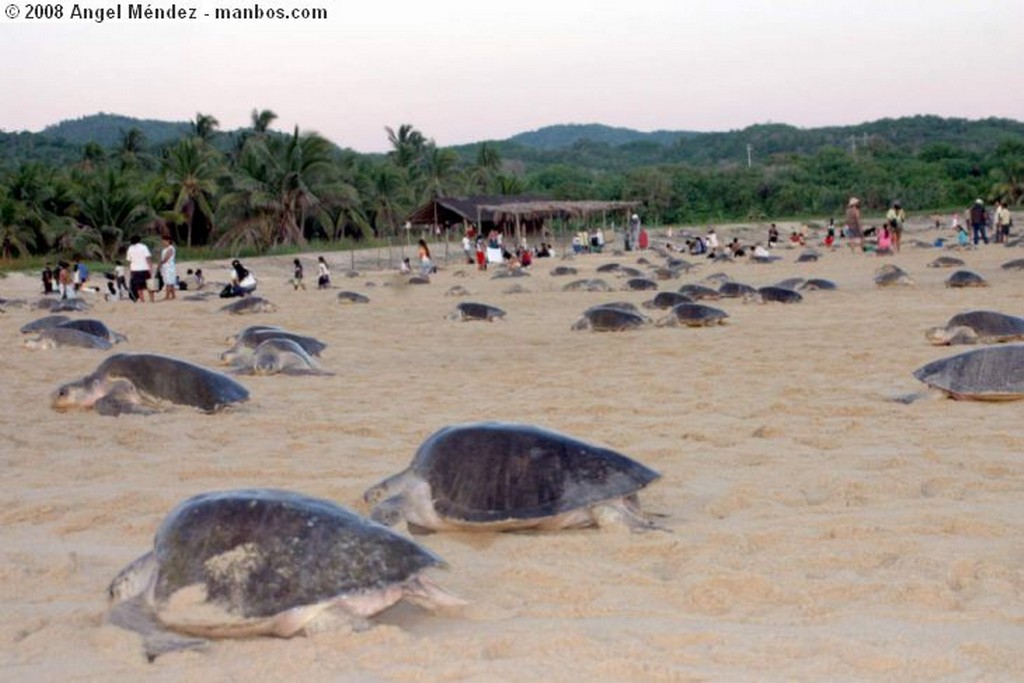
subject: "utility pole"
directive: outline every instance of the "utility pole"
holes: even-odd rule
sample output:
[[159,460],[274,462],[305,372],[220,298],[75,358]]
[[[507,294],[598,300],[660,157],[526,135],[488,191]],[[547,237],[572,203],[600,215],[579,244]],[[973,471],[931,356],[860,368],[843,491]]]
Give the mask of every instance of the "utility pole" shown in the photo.
[[747,154],[748,168],[752,168],[752,145],[748,143],[746,146]]

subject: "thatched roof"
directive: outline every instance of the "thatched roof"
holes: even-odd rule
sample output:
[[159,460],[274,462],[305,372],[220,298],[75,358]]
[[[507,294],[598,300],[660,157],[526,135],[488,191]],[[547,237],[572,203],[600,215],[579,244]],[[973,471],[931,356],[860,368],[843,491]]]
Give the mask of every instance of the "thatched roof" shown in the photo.
[[578,217],[608,211],[627,211],[639,205],[640,202],[583,200],[554,200],[531,196],[476,196],[467,198],[437,197],[415,210],[407,219],[412,224],[494,223],[521,220],[541,220],[551,217]]
[[559,216],[573,216],[578,217],[601,212],[614,211],[627,211],[639,205],[639,202],[623,201],[575,200],[534,200],[532,201],[508,201],[497,204],[485,205],[480,207],[491,212],[498,218],[505,217],[526,219]]

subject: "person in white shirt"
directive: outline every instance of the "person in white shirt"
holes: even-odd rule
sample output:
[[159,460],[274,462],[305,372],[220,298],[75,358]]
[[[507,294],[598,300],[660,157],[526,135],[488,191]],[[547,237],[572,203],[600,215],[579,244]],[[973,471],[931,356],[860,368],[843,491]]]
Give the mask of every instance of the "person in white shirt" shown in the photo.
[[[152,276],[152,256],[148,247],[142,243],[140,237],[136,235],[130,238],[130,245],[127,250],[126,254],[130,275],[130,293],[134,295],[136,302],[144,302],[143,293],[146,289],[146,281]],[[154,294],[150,292],[150,299]]]

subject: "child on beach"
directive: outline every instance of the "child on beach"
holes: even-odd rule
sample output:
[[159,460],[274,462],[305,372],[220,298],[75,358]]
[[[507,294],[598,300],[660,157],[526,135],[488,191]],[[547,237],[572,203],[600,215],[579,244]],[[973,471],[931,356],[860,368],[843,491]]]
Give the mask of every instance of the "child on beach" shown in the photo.
[[298,258],[295,258],[293,262],[294,269],[292,283],[295,290],[301,289],[306,290],[306,287],[303,280],[304,272],[301,262]]

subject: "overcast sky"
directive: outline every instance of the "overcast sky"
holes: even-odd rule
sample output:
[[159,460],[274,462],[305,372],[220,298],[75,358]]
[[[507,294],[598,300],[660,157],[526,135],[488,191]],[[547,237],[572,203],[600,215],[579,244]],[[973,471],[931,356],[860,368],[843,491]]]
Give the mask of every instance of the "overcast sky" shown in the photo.
[[[41,22],[0,18],[0,130],[30,130],[100,111],[161,120],[191,120],[197,112],[215,115],[224,131],[248,125],[252,108],[271,109],[280,116],[273,128],[314,130],[343,146],[366,152],[387,149],[385,127],[409,123],[442,146],[498,138],[556,123],[601,123],[644,130],[726,131],[768,121],[806,127],[853,124],[885,117],[926,114],[974,119],[992,116],[1024,119],[1023,0],[771,0],[561,0],[498,2],[483,0],[357,1],[175,0],[177,7],[196,7],[198,19],[190,21],[93,21],[68,19],[73,3],[63,0],[64,19]],[[214,9],[256,6],[328,9],[327,20],[218,21]],[[117,0],[88,0],[79,7],[117,7]],[[13,0],[23,17],[29,3]],[[150,7],[169,7],[171,1],[157,0]]]

